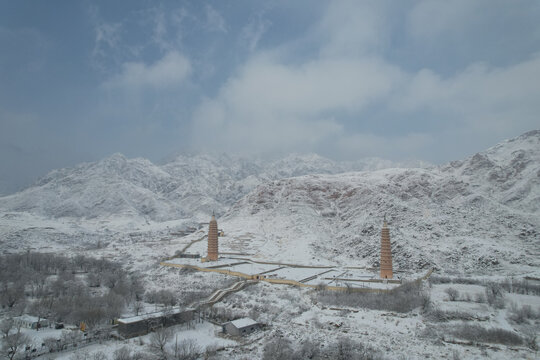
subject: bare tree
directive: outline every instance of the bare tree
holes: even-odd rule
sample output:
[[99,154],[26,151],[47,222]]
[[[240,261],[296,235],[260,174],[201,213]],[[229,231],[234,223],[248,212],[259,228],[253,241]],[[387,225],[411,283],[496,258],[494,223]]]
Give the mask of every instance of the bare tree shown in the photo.
[[143,305],[141,301],[137,300],[134,304],[134,310],[136,314],[136,316],[138,316],[140,312],[143,308]]
[[131,298],[135,300],[135,301],[139,301],[143,299],[142,298],[144,293],[144,287],[140,279],[137,274],[132,274],[130,277],[130,285],[129,289]]
[[24,282],[19,281],[10,285],[6,282],[3,283],[3,287],[0,292],[0,300],[2,306],[6,306],[11,309],[16,303],[24,299]]
[[36,330],[39,330],[41,326],[40,321],[46,317],[48,315],[49,311],[49,306],[48,302],[41,300],[34,302],[30,308],[30,312],[37,316],[38,320]]
[[94,272],[92,272],[88,274],[86,278],[88,286],[93,287],[100,287],[102,279]]
[[124,346],[124,347],[118,349],[114,351],[113,359],[116,360],[131,360],[131,351],[128,347]]
[[263,360],[283,360],[290,359],[293,352],[290,340],[281,337],[277,337],[277,338],[270,342],[265,345],[263,351]]
[[18,352],[20,353],[22,348],[24,351],[24,346],[30,342],[30,338],[25,334],[20,331],[22,329],[18,325],[16,333],[11,334],[4,338],[3,341],[2,352],[8,359],[12,360],[16,356]]
[[174,358],[180,360],[194,360],[198,358],[201,351],[200,347],[197,344],[193,339],[187,339],[175,344],[174,349]]
[[335,346],[335,351],[334,358],[336,359],[343,360],[347,360],[351,359],[355,352],[354,345],[350,340],[349,338],[341,338]]
[[164,328],[162,327],[155,330],[150,337],[150,346],[155,349],[160,351],[162,353],[166,352],[165,351],[165,346],[172,336],[172,332],[169,328]]
[[504,299],[504,294],[500,285],[496,283],[490,283],[485,286],[486,299],[488,303],[488,304],[496,308],[500,309],[504,308],[505,304]]
[[50,352],[57,351],[61,351],[63,346],[63,343],[57,339],[53,337],[48,337],[43,340],[43,342]]
[[103,352],[102,351],[98,351],[94,353],[93,352],[91,359],[92,360],[106,360],[108,359],[107,355]]
[[1,337],[6,338],[9,334],[14,325],[14,321],[13,318],[9,317],[0,322],[0,332],[1,332],[3,336]]
[[124,308],[124,299],[119,295],[112,291],[109,291],[103,298],[106,304],[107,308],[107,316],[110,318],[114,318],[120,316],[120,314]]

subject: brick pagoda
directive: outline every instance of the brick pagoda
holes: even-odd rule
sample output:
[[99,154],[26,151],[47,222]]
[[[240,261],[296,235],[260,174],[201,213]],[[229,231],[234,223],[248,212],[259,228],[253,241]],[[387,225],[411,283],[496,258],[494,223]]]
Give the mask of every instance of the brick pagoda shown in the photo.
[[389,230],[387,226],[386,216],[384,220],[381,236],[381,247],[380,270],[380,277],[383,279],[392,279],[393,275],[392,259],[390,239]]
[[209,224],[208,239],[208,254],[206,260],[209,261],[218,261],[218,229],[217,222],[215,218],[214,213]]

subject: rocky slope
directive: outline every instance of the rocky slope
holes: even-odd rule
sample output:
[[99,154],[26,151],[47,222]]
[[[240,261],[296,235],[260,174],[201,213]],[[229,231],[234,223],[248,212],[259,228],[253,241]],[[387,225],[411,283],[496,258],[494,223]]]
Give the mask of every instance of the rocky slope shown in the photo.
[[[59,232],[67,218],[75,222],[77,229],[70,228],[70,239],[76,239],[79,225],[87,235],[111,224],[116,216],[128,219],[126,230],[132,231],[144,222],[151,233],[149,222],[170,225],[162,221],[181,219],[207,221],[212,209],[219,215],[219,223],[229,236],[223,238],[224,248],[251,253],[259,258],[307,263],[332,262],[362,266],[378,266],[380,229],[385,213],[390,223],[396,269],[423,269],[433,266],[452,272],[491,272],[499,270],[517,274],[538,271],[540,242],[540,131],[531,131],[465,159],[438,167],[384,168],[391,164],[378,160],[365,160],[354,163],[338,163],[313,155],[294,155],[269,163],[219,155],[179,156],[161,166],[144,159],[129,159],[117,154],[98,162],[82,164],[74,168],[54,171],[26,190],[0,199],[0,208],[7,225],[15,223],[10,212],[24,214],[20,219],[31,218],[31,214],[58,219],[53,227]],[[13,232],[24,237],[26,229],[22,223]]]
[[503,142],[483,152],[477,154],[463,161],[454,161],[440,169],[445,173],[461,179],[469,184],[477,194],[494,200],[503,205],[528,212],[539,212],[540,205],[540,130],[534,130],[512,139]]
[[214,211],[218,214],[224,213],[232,204],[257,186],[270,180],[317,173],[333,174],[351,170],[400,165],[378,159],[370,159],[354,163],[337,163],[314,154],[302,155],[293,155],[268,163],[258,160],[251,160],[223,155],[210,155],[178,156],[162,165],[156,165],[143,158],[129,159],[120,154],[115,154],[105,159],[92,163],[84,163],[74,168],[56,170],[39,180],[34,186],[15,194],[0,198],[0,209],[7,211],[28,212],[44,216],[58,218],[64,217],[81,218],[108,218],[116,216],[137,217],[155,221],[163,221],[181,218],[194,218],[204,220]]
[[[539,201],[540,191],[540,131],[533,131],[498,145],[462,161],[431,169],[394,169],[333,175],[313,175],[274,181],[260,186],[236,204],[225,217],[223,226],[239,233],[247,228],[257,238],[273,237],[272,246],[255,242],[253,247],[264,246],[266,257],[292,260],[302,256],[304,260],[317,259],[336,260],[346,263],[356,262],[360,266],[378,266],[380,231],[383,215],[387,215],[390,222],[395,264],[398,269],[415,269],[433,266],[459,272],[476,271],[490,272],[499,269],[522,271],[533,271],[539,267],[540,231]],[[297,249],[305,249],[306,254],[299,254]]]

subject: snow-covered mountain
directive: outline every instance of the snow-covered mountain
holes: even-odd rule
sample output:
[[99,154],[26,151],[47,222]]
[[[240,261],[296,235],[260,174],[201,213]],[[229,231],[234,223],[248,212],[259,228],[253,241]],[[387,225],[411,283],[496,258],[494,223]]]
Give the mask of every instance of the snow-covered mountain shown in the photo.
[[131,217],[141,217],[155,221],[162,221],[183,218],[199,218],[204,219],[213,211],[219,214],[224,213],[231,205],[257,186],[271,180],[318,173],[333,174],[376,166],[381,167],[400,166],[400,164],[374,159],[368,161],[352,163],[341,163],[332,161],[314,154],[302,155],[294,154],[282,159],[270,162],[233,157],[224,154],[218,155],[201,154],[190,156],[180,155],[162,165],[156,165],[148,160],[140,158],[128,159],[120,154],[115,154],[98,162],[84,163],[76,167],[52,171],[28,189],[12,195],[0,198],[0,208],[7,211],[29,212],[49,217],[95,218],[116,216]]
[[[437,167],[422,165],[411,168],[375,159],[339,163],[314,155],[293,155],[271,162],[244,159],[223,155],[181,155],[159,166],[144,159],[127,159],[119,153],[98,162],[82,164],[74,168],[53,171],[26,190],[0,199],[0,209],[11,222],[9,211],[59,219],[70,218],[87,233],[96,226],[113,223],[109,220],[118,217],[129,220],[129,228],[139,228],[135,224],[180,219],[205,222],[213,209],[219,216],[219,223],[230,236],[223,239],[224,248],[251,252],[261,258],[307,262],[334,261],[361,266],[378,266],[381,219],[386,214],[390,223],[395,265],[399,269],[416,269],[434,266],[457,272],[506,270],[531,271],[539,267],[540,230],[540,131],[536,130],[506,141],[464,160]],[[232,243],[237,240],[244,244],[244,249],[234,249]],[[97,219],[85,225],[82,221]]]
[[442,171],[466,182],[473,188],[475,192],[483,196],[494,200],[504,205],[529,212],[539,212],[540,205],[540,130],[534,130],[512,139],[504,141],[485,151],[477,154],[463,161],[456,161],[442,167]]
[[[346,263],[355,262],[360,266],[378,266],[381,220],[386,213],[390,223],[396,268],[408,269],[435,266],[456,271],[483,270],[492,271],[498,268],[534,269],[539,266],[540,232],[540,131],[533,131],[507,141],[465,160],[430,169],[391,169],[332,175],[311,175],[274,181],[261,185],[233,206],[224,219],[224,227],[240,233],[247,230],[254,236],[252,252],[263,246],[266,257],[291,261],[301,256],[306,261],[312,259],[341,260]],[[272,242],[264,241],[271,236]]]
[[173,202],[164,195],[173,190],[174,180],[171,175],[144,159],[127,159],[118,153],[99,162],[82,164],[74,168],[57,170],[51,172],[40,180],[33,186],[21,192],[0,199],[1,207],[9,211],[28,212],[51,217],[80,217],[93,218],[101,216],[105,217],[113,215],[126,216],[147,216],[158,219],[170,216],[181,216],[180,212]]

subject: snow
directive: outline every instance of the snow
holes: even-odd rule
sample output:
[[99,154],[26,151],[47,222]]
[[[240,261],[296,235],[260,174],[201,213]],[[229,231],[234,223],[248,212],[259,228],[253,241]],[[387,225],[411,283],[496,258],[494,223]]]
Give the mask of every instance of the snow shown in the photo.
[[178,314],[182,312],[191,309],[181,308],[172,308],[167,310],[149,313],[147,313],[135,316],[124,318],[119,318],[118,321],[119,322],[126,324],[137,322],[146,319],[150,319],[157,318],[161,317],[165,315],[171,315]]
[[68,331],[66,330],[58,330],[53,328],[49,328],[41,328],[38,330],[33,329],[21,328],[21,332],[31,337],[33,345],[39,348],[44,341],[44,340],[48,338],[52,338],[59,339],[62,335],[63,331]]
[[[442,274],[470,276],[487,281],[528,276],[540,278],[540,207],[540,135],[537,131],[506,141],[470,158],[438,167],[392,168],[377,165],[377,160],[368,168],[333,163],[316,156],[293,156],[271,164],[228,157],[210,156],[178,157],[163,165],[155,165],[144,159],[127,159],[119,154],[103,160],[53,172],[23,192],[0,198],[0,250],[4,252],[37,251],[106,258],[121,263],[127,270],[140,272],[147,290],[169,289],[180,296],[189,292],[206,299],[215,289],[229,287],[234,277],[210,272],[186,272],[159,266],[160,262],[204,235],[212,208],[218,213],[218,225],[227,235],[219,238],[220,251],[245,254],[237,257],[225,254],[217,263],[202,263],[197,259],[174,259],[169,262],[207,267],[223,264],[233,270],[253,274],[270,271],[264,275],[300,280],[319,274],[306,285],[335,284],[334,276],[344,285],[390,288],[395,285],[352,281],[377,277],[382,216],[388,216],[395,274],[406,280],[421,277],[433,266]],[[273,326],[264,332],[264,339],[234,353],[235,343],[215,335],[219,328],[210,324],[200,324],[194,329],[176,328],[179,338],[193,338],[202,346],[225,345],[224,358],[259,358],[265,341],[281,333],[298,345],[308,338],[326,345],[338,338],[349,336],[393,354],[403,354],[412,359],[431,357],[451,358],[457,349],[463,358],[529,358],[535,355],[524,347],[511,350],[504,346],[468,347],[447,343],[437,344],[435,330],[443,332],[444,328],[430,322],[417,310],[404,314],[362,309],[331,309],[317,303],[314,290],[259,282],[227,297],[215,306]],[[433,304],[444,311],[459,311],[484,318],[482,326],[520,329],[507,319],[509,309],[495,309],[485,304],[468,301],[449,301],[445,289],[452,287],[472,297],[485,291],[481,285],[439,284],[429,290]],[[529,305],[538,312],[538,296],[504,294],[508,304]],[[89,351],[105,350],[109,354],[125,344],[109,342],[85,348]],[[333,267],[329,273],[323,268],[309,269],[258,263],[254,261]],[[205,240],[194,243],[186,252],[206,255],[207,244]],[[60,330],[45,329],[30,333],[49,337]],[[133,349],[141,349],[138,339],[125,343]],[[183,236],[177,234],[192,227],[197,231]],[[238,258],[252,259],[247,264],[231,265],[244,260]],[[72,352],[59,356],[68,360]]]
[[[3,197],[0,205],[5,211],[18,212],[30,212],[48,217],[98,219],[108,221],[112,216],[127,220],[130,225],[142,222],[163,222],[188,217],[196,222],[204,221],[213,210],[222,215],[232,204],[257,186],[269,180],[315,173],[338,173],[372,167],[376,160],[372,160],[369,165],[362,163],[337,163],[314,154],[306,155],[293,155],[271,162],[219,155],[200,154],[191,156],[180,155],[164,164],[157,165],[144,158],[128,159],[121,154],[114,154],[98,162],[80,164],[73,168],[54,170],[39,180],[32,186],[18,193]],[[375,168],[401,165],[382,160]]]
[[[197,324],[194,329],[190,329],[184,330],[178,327],[172,331],[176,332],[172,338],[175,339],[177,335],[179,340],[192,340],[203,350],[209,347],[215,347],[236,345],[235,341],[218,337],[217,334],[221,331],[220,327],[204,321],[203,323]],[[168,343],[171,347],[174,343],[173,339]]]
[[259,323],[253,320],[254,319],[246,318],[241,318],[230,322],[238,329],[240,329],[242,328],[251,326],[256,325]]

